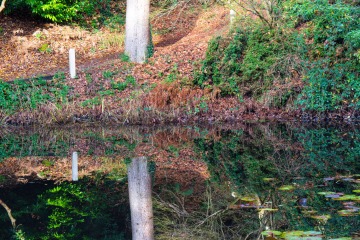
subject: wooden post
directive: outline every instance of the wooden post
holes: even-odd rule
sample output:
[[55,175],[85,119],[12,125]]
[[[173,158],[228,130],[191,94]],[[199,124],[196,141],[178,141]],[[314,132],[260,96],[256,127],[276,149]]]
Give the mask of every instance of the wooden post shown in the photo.
[[147,158],[145,157],[141,157],[137,158],[133,158],[131,163],[128,166],[128,181],[129,195],[131,215],[132,235],[132,240],[154,240],[153,212],[152,205],[152,200],[151,177],[148,169]]

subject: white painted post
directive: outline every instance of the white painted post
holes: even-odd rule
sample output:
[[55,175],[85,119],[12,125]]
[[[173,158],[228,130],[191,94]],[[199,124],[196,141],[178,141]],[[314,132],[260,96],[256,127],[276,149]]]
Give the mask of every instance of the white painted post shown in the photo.
[[230,9],[230,24],[233,25],[236,15],[236,12],[232,9]]
[[78,181],[78,156],[77,152],[73,152],[72,157],[72,180],[74,181]]
[[70,49],[69,52],[69,64],[70,76],[71,78],[75,78],[76,76],[76,72],[75,55],[75,49]]
[[234,22],[236,14],[236,13],[232,8],[231,0],[228,0],[228,3],[231,9],[230,10],[230,25],[232,26]]

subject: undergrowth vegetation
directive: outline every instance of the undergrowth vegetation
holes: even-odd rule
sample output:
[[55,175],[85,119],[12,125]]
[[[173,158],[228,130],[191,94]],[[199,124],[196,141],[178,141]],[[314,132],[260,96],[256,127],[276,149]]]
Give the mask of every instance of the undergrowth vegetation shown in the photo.
[[0,105],[1,111],[7,114],[13,114],[11,113],[27,110],[33,110],[37,108],[42,104],[48,103],[52,103],[56,105],[60,108],[64,104],[68,102],[69,98],[69,87],[65,83],[65,75],[62,73],[56,75],[52,81],[48,81],[41,78],[29,80],[29,81],[20,80],[16,80],[13,82],[6,82],[0,81]]
[[250,17],[240,17],[229,36],[215,38],[209,44],[205,59],[201,63],[200,70],[195,73],[193,83],[203,88],[220,87],[222,96],[235,95],[241,99],[246,98],[254,98],[271,107],[286,107],[290,108],[299,107],[305,110],[326,111],[359,109],[360,105],[359,83],[360,61],[359,57],[360,49],[360,4],[350,1],[337,1],[331,2],[323,0],[310,1],[306,0],[271,1],[272,7],[249,0],[237,7],[240,13],[251,12]]

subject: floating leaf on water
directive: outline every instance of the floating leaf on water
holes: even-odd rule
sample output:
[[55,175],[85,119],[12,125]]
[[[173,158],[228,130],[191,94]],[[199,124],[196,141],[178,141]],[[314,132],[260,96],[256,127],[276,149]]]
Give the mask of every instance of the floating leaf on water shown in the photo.
[[346,207],[351,207],[355,206],[356,203],[351,201],[347,202],[342,202],[342,204]]
[[328,195],[337,194],[334,192],[319,192],[316,194],[323,195]]
[[258,210],[269,211],[278,211],[278,209],[266,208],[261,208]]
[[354,195],[345,195],[343,196],[342,196],[338,198],[334,198],[334,200],[343,201],[353,200],[354,201],[360,201],[360,196]]
[[287,240],[321,240],[324,238],[317,236],[307,236],[303,237],[297,236],[291,236],[284,238]]
[[275,235],[273,236],[278,236],[282,234],[282,232],[273,230],[266,230],[268,231],[264,231],[260,233],[264,236],[270,236]]
[[281,235],[282,238],[289,239],[289,237],[298,237],[303,236],[304,232],[305,231],[291,231],[287,232],[283,232]]
[[263,181],[267,182],[274,181],[277,179],[275,178],[263,178]]
[[285,191],[290,191],[294,189],[294,186],[290,185],[285,185],[281,186],[278,190]]
[[305,236],[315,236],[322,235],[322,232],[318,231],[306,231],[302,234]]
[[252,202],[257,200],[256,199],[252,197],[248,196],[243,196],[245,197],[240,197],[240,200],[248,202]]
[[350,237],[340,237],[342,238],[338,238],[328,239],[331,240],[352,240],[352,238]]
[[303,210],[302,213],[304,214],[308,214],[309,215],[317,213],[317,211],[315,210]]
[[312,216],[310,217],[317,220],[321,220],[326,221],[332,217],[329,215],[315,215],[317,216]]
[[342,210],[338,211],[338,214],[341,216],[354,216],[358,215],[358,210],[356,209],[345,209],[347,210]]
[[327,198],[338,198],[342,196],[338,194],[337,194],[329,194],[324,196]]
[[343,178],[342,181],[353,181],[355,179],[351,178]]
[[354,193],[360,193],[360,189],[355,189],[357,190],[353,190]]

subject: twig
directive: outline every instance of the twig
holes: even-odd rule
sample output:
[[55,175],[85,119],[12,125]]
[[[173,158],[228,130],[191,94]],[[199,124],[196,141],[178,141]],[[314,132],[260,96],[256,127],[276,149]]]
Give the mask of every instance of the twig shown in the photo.
[[12,216],[11,211],[11,210],[0,198],[0,205],[2,205],[5,209],[7,212],[12,224],[13,228],[16,228],[16,219]]
[[201,222],[195,227],[197,227],[201,226],[203,224],[210,218],[218,214],[226,211],[227,209],[223,210],[219,210],[216,212],[212,214],[207,217]]

